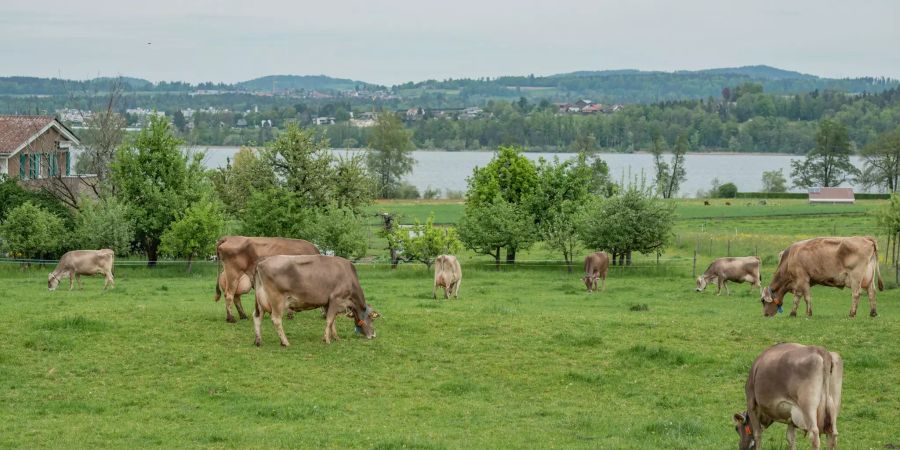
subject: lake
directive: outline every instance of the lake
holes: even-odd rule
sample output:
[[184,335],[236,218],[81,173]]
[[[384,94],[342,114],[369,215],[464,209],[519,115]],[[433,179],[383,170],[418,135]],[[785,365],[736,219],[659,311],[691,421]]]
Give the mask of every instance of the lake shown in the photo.
[[[680,197],[694,197],[699,190],[708,190],[713,179],[717,178],[721,183],[730,182],[735,184],[740,192],[759,192],[762,187],[761,175],[763,171],[782,169],[786,178],[790,178],[790,160],[803,158],[797,155],[728,153],[693,153],[686,156],[687,179],[679,191]],[[444,196],[448,190],[466,191],[466,177],[471,175],[474,168],[485,166],[494,155],[493,151],[413,151],[416,162],[413,172],[405,178],[422,193],[427,187],[440,189]],[[645,174],[649,183],[653,169],[653,156],[648,153],[601,153],[600,157],[609,165],[611,176],[617,181]],[[206,151],[205,165],[209,168],[225,167],[228,158],[232,158],[240,147],[201,147],[194,148]],[[563,160],[575,157],[575,153],[550,153],[524,152],[525,156],[532,160],[559,158]],[[340,154],[357,154],[365,151],[354,149],[334,149],[333,152]],[[858,167],[862,166],[860,157],[853,156],[851,161]],[[792,192],[803,192],[793,188]],[[667,155],[666,160],[670,159],[672,155]]]

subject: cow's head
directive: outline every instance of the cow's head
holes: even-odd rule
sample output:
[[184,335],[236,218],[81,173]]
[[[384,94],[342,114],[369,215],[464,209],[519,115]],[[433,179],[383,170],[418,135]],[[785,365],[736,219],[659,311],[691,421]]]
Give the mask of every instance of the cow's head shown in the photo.
[[765,317],[773,317],[781,310],[781,306],[783,302],[783,295],[781,298],[769,287],[762,289],[761,301],[763,308],[763,313]]
[[735,429],[739,435],[740,440],[739,445],[739,450],[750,450],[756,448],[756,444],[748,413],[744,412],[745,413],[738,413],[734,414],[733,418],[735,425]]
[[48,276],[48,291],[52,291],[56,290],[59,284],[60,280],[58,276],[55,273],[51,272]]
[[705,277],[701,275],[697,278],[696,283],[696,291],[698,292],[702,292],[706,287],[708,283],[708,282]]
[[373,319],[380,317],[380,314],[368,305],[366,305],[365,310],[361,312],[353,310],[353,318],[356,324],[355,332],[362,334],[368,339],[372,339],[376,337],[376,333],[373,326]]
[[594,281],[600,277],[596,277],[589,275],[585,275],[582,279],[582,280],[585,284],[588,293],[592,292],[594,284]]

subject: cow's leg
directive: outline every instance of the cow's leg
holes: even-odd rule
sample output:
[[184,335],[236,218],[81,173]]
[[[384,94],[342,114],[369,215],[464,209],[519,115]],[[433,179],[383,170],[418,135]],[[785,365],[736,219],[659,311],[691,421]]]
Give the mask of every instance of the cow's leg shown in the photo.
[[860,296],[860,286],[858,282],[852,281],[851,280],[852,300],[850,313],[850,317],[855,317],[858,307]]
[[[806,431],[811,440],[813,450],[820,450],[820,439],[817,421],[817,406],[820,399],[814,396],[807,398],[801,398],[797,406],[791,409],[791,420],[794,425]],[[822,382],[822,378],[814,377],[818,378],[817,385]]]
[[76,273],[75,277],[78,287],[79,290],[83,289],[83,285],[80,278],[80,274]]
[[71,271],[69,274],[69,289],[70,291],[73,290],[74,286],[74,275]]
[[105,272],[106,281],[104,285],[104,290],[106,290],[108,285],[114,288],[115,284],[113,275],[111,271],[112,270]]
[[236,308],[239,315],[240,319],[244,320],[248,319],[248,316],[246,315],[241,302],[241,294],[237,292],[234,296],[234,304]]
[[[326,320],[325,332],[323,337],[323,341],[328,344],[330,344],[332,340],[333,327],[335,319],[337,312],[336,302],[330,299],[329,304],[327,309]],[[337,335],[335,331],[334,338],[337,339]]]
[[460,280],[457,280],[455,284],[454,295],[457,300],[459,297],[459,291],[461,282],[461,278]]
[[798,309],[802,294],[802,291],[794,290],[791,293],[793,297],[793,306],[790,313],[790,317],[796,317],[797,309]]
[[452,284],[448,283],[443,286],[445,300],[449,299],[449,294],[452,287]]
[[867,287],[867,293],[869,301],[870,309],[870,317],[877,317],[876,302],[876,295],[875,280]]
[[254,309],[253,316],[255,335],[255,344],[258,348],[261,344],[261,328],[262,318],[263,312],[261,311],[261,307],[257,304]]
[[812,309],[812,305],[811,292],[808,288],[804,293],[804,297],[806,308],[807,317],[811,317],[813,313]]
[[727,280],[723,280],[723,282],[722,283],[725,288],[727,297],[728,296],[730,296],[730,291],[727,284]]
[[789,449],[791,450],[795,450],[796,446],[796,428],[791,422],[787,426],[787,435],[786,433]]
[[273,309],[270,315],[271,315],[271,319],[275,327],[280,339],[281,346],[286,347],[290,345],[287,339],[283,328],[282,323],[283,310],[274,308]]
[[723,283],[721,280],[721,278],[717,278],[716,282],[717,284],[717,288],[716,295],[719,296],[721,292],[722,286],[723,288]]

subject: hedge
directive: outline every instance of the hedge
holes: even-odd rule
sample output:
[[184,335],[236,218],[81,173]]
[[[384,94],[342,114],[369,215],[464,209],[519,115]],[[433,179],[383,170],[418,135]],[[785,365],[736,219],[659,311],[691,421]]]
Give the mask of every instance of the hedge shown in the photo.
[[[747,198],[770,199],[808,199],[808,193],[778,193],[756,192],[739,192],[736,198]],[[889,199],[891,194],[884,193],[855,193],[855,200],[862,200]]]

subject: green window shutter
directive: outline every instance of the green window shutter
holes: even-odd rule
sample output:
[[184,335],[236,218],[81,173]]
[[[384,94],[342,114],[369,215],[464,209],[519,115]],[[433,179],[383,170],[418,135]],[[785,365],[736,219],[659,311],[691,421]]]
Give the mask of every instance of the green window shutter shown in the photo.
[[65,155],[66,155],[66,163],[65,161],[66,167],[66,176],[70,176],[71,174],[71,153],[67,151]]
[[33,160],[31,170],[31,178],[40,178],[40,172],[41,156],[38,152],[32,155]]
[[26,163],[27,161],[26,156],[24,153],[20,153],[19,162],[19,178],[21,179],[25,179],[26,177]]
[[58,176],[58,154],[48,154],[48,158],[49,174],[51,176]]

